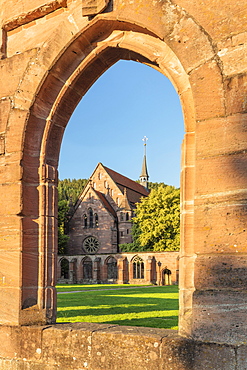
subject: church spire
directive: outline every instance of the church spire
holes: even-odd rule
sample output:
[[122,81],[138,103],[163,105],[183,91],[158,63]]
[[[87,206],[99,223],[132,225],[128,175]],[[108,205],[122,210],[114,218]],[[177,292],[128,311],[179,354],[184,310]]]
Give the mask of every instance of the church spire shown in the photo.
[[149,178],[147,169],[146,154],[146,144],[148,139],[145,135],[143,139],[142,139],[144,143],[144,154],[142,166],[142,170],[139,179],[140,177],[140,184],[146,188],[147,190],[148,188],[148,180]]

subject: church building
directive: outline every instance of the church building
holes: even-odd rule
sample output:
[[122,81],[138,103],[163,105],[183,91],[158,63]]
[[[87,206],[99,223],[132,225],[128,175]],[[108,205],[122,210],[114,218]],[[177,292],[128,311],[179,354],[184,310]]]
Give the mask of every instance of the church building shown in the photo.
[[162,252],[122,253],[120,248],[121,244],[132,242],[131,229],[132,225],[131,220],[135,215],[136,204],[144,197],[149,196],[148,183],[148,175],[146,159],[146,139],[145,137],[143,162],[139,183],[130,179],[99,163],[92,174],[75,205],[70,207],[70,217],[67,227],[67,231],[69,238],[67,255],[58,257],[58,283],[111,283],[160,284],[176,284],[178,279],[178,258],[179,252]]
[[69,244],[68,249],[68,254],[84,254],[119,253],[119,244],[128,243],[132,243],[131,230],[131,219],[135,213],[136,203],[140,202],[140,198],[148,196],[149,192],[147,188],[140,184],[106,167],[101,163],[99,163],[87,183],[76,204],[71,213],[73,212],[68,225]]

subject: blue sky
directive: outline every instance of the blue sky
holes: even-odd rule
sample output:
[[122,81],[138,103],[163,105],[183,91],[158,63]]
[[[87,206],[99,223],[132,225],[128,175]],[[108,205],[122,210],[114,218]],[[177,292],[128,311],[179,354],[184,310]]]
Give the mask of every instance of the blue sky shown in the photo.
[[134,180],[138,180],[141,170],[143,155],[143,137],[147,135],[147,156],[148,170],[151,182],[161,182],[179,187],[181,145],[184,131],[182,112],[178,96],[169,80],[159,72],[143,64],[129,61],[119,61],[101,76],[82,99],[71,117],[66,129],[62,144],[59,165],[59,178],[88,178],[92,173],[98,162],[102,162],[106,166]]

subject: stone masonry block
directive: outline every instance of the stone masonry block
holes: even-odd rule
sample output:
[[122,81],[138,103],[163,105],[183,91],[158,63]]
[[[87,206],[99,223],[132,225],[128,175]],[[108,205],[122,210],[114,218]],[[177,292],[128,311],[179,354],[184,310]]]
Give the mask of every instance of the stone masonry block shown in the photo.
[[174,335],[175,336],[170,336],[162,339],[161,354],[162,362],[161,369],[168,370],[182,370],[193,369],[193,360],[194,344],[191,340]]
[[[195,211],[195,227],[194,229],[196,242],[194,248],[195,253],[200,254],[207,254],[211,253],[215,254],[228,253],[233,254],[246,253],[246,233],[247,211],[245,201],[237,200],[228,203],[227,205],[224,198],[217,203],[215,198],[215,204],[212,199],[211,202],[202,206],[196,204]],[[238,193],[235,197],[239,197]],[[228,196],[228,202],[229,200],[229,194]]]
[[216,255],[210,255],[201,255],[197,256],[195,263],[195,286],[197,290],[206,289],[208,290],[213,289],[223,289],[227,288],[232,289],[247,289],[247,262],[246,255],[228,255],[230,254],[224,255],[220,254]]
[[[228,115],[238,113],[242,113],[247,111],[247,99],[245,91],[246,91],[247,85],[247,74],[245,73],[243,74],[230,77],[225,80],[225,85],[227,109],[227,113]],[[240,116],[239,118],[240,122],[242,121]]]
[[24,72],[27,67],[29,60],[36,52],[32,50],[29,50],[22,54],[18,54],[10,58],[5,59],[0,61],[1,78],[0,89],[0,96],[3,97],[13,96],[23,76]]
[[21,227],[21,220],[19,216],[12,216],[2,215],[0,218],[0,252],[3,251],[20,250],[20,246],[19,241],[20,243]]
[[193,369],[198,370],[236,370],[236,360],[235,351],[234,347],[226,345],[211,343],[205,343],[195,342],[193,357]]
[[196,191],[197,195],[206,194],[211,194],[215,193],[220,192],[222,193],[239,189],[245,189],[246,185],[247,173],[246,175],[247,158],[245,152],[241,152],[239,153],[232,153],[228,155],[219,155],[216,157],[202,158],[204,159],[197,159],[197,173],[198,179],[196,183]]
[[204,64],[191,72],[190,77],[190,82],[192,87],[194,99],[196,120],[202,120],[207,119],[224,115],[225,111],[224,102],[224,93],[222,81],[222,76],[219,67],[216,62],[213,60]]
[[[12,183],[8,184],[0,184],[0,205],[1,203],[0,211],[0,215],[8,216],[13,215],[19,214],[21,210],[21,185],[18,183]],[[4,181],[4,179],[1,180]]]
[[220,155],[229,155],[243,151],[243,153],[247,150],[246,139],[245,139],[247,127],[247,114],[234,114],[233,116],[229,116],[225,118],[218,118],[198,123],[197,128],[197,145],[196,154],[198,158],[202,158],[215,156]]
[[5,99],[0,100],[0,133],[5,131],[7,126],[8,118],[11,107],[11,103],[10,99],[9,99],[3,98]]
[[[109,329],[95,332],[92,338],[92,357],[94,360],[94,365],[95,369],[114,369],[119,370],[123,369],[150,370],[159,370],[161,341],[163,337],[167,336],[170,331],[160,329],[142,328],[141,331],[135,327],[117,326]],[[121,361],[124,357],[125,361]]]
[[78,323],[76,324],[71,324],[55,325],[43,331],[42,344],[42,355],[43,361],[48,362],[52,365],[57,365],[65,369],[86,369],[95,368],[91,361],[92,341],[92,332],[99,330],[103,330],[109,327],[109,325],[104,325],[85,323]]
[[12,109],[10,113],[8,124],[8,127],[6,137],[6,151],[8,154],[14,152],[18,150],[22,150],[23,146],[23,139],[24,129],[28,115],[29,112],[25,110],[19,109]]
[[243,344],[238,347],[236,351],[237,353],[237,357],[236,361],[237,365],[236,370],[247,370],[247,358],[246,354],[247,352],[247,348],[246,344]]
[[[245,290],[223,290],[195,291],[193,295],[193,311],[192,315],[193,319],[193,323],[192,332],[193,338],[200,341],[224,343],[229,344],[235,344],[241,342],[245,342],[247,334],[247,319],[245,314],[247,294]],[[229,321],[229,314],[231,318]]]

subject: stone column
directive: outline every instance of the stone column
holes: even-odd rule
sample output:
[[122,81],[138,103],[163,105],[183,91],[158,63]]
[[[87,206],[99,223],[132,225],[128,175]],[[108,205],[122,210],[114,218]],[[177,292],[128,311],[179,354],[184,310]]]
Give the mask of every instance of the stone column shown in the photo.
[[149,256],[147,260],[146,259],[145,268],[145,281],[148,283],[152,283],[152,257]]
[[93,263],[93,278],[94,282],[99,283],[100,281],[100,265],[101,259],[100,257],[96,257]]
[[120,284],[124,284],[125,280],[125,265],[124,267],[125,263],[123,262],[127,259],[124,257],[118,259],[118,279],[117,283]]
[[[193,295],[193,330],[192,334],[195,339],[229,343],[238,343],[246,341],[247,333],[247,293],[246,289],[247,273],[247,244],[246,240],[247,230],[247,209],[246,198],[247,170],[246,115],[232,115],[226,118],[216,118],[203,121],[198,124],[197,143],[197,175],[195,205],[195,251],[196,255],[194,275],[195,279],[195,291]],[[232,94],[231,101],[235,101],[236,91],[231,80],[231,88],[227,85],[225,94]],[[238,90],[239,79],[236,84]]]

